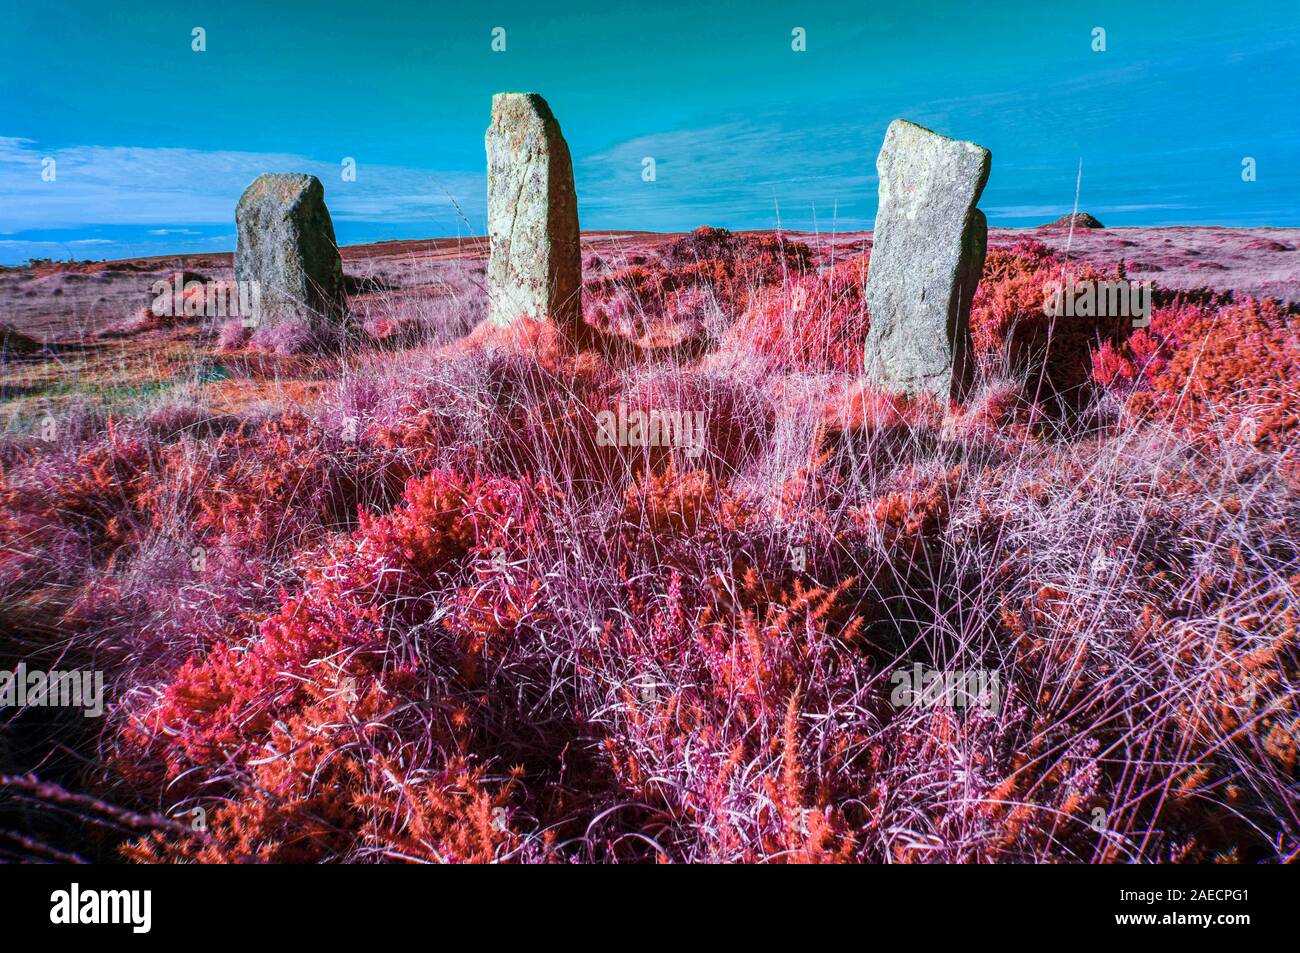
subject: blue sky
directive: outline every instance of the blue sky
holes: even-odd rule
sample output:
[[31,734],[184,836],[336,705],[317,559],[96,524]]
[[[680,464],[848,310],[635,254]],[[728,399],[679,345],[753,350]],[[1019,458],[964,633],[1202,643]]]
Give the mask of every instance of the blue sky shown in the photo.
[[[261,171],[308,171],[321,177],[341,243],[484,232],[484,136],[492,92],[530,89],[546,96],[571,143],[583,228],[685,229],[706,223],[736,228],[870,228],[876,208],[875,157],[888,122],[899,115],[992,149],[993,171],[981,204],[993,225],[1032,225],[1070,210],[1080,160],[1084,163],[1080,204],[1110,225],[1218,224],[1300,226],[1300,2],[928,2],[882,5],[856,3],[571,3],[559,14],[540,3],[340,2],[25,2],[8,5],[0,46],[0,264],[36,256],[97,258],[233,249],[233,208],[244,187]],[[356,182],[342,180],[342,158],[357,160]],[[491,50],[492,29],[506,29],[506,52]],[[641,180],[645,156],[656,158],[657,181]],[[1241,181],[1245,156],[1256,159],[1257,181]],[[206,30],[206,53],[191,50],[193,28]],[[790,49],[794,27],[806,30],[806,52]],[[1092,50],[1094,26],[1106,30],[1106,51]],[[55,182],[40,177],[46,157],[57,161]]]

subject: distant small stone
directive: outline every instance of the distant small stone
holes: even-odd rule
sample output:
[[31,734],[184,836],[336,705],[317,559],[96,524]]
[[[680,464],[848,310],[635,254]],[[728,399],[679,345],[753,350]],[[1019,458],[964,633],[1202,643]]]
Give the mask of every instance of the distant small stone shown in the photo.
[[1040,227],[1047,228],[1070,228],[1072,223],[1074,228],[1101,229],[1106,228],[1100,221],[1086,211],[1072,214],[1068,214]]

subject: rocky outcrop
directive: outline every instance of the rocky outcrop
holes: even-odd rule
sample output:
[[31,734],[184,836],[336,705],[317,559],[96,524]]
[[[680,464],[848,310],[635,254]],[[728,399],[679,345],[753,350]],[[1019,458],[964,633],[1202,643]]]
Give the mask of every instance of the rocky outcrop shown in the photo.
[[1072,226],[1077,229],[1101,229],[1105,227],[1097,218],[1086,212],[1080,212],[1067,215],[1039,227],[1057,229],[1067,229]]

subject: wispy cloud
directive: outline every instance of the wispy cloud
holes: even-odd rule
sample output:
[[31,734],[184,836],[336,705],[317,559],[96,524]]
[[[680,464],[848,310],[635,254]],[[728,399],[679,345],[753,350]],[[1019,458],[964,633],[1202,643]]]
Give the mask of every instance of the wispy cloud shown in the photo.
[[[795,227],[809,227],[815,219],[827,229],[838,207],[840,224],[860,226],[874,207],[875,173],[868,133],[862,126],[831,123],[790,130],[780,117],[770,117],[640,136],[578,161],[579,204],[589,228],[634,226],[649,229],[681,229],[709,222],[716,224],[777,220]],[[655,181],[644,181],[645,159],[654,159]]]
[[[452,198],[478,228],[485,209],[483,174],[359,164],[355,182],[343,182],[341,165],[295,154],[89,145],[46,150],[30,138],[0,137],[0,193],[6,197],[0,208],[0,229],[8,233],[41,229],[65,229],[107,224],[165,226],[152,234],[185,234],[183,226],[231,223],[239,195],[256,176],[266,171],[299,171],[317,175],[324,184],[332,216],[339,221],[383,221],[395,223],[428,223],[428,229],[454,230],[459,219]],[[53,159],[53,181],[44,181],[45,159]]]

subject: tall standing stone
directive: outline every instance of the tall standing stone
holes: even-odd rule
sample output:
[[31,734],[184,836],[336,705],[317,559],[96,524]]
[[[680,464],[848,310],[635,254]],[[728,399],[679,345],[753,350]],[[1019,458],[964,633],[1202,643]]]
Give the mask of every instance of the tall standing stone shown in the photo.
[[493,97],[491,121],[485,137],[488,167],[488,223],[490,254],[488,269],[489,317],[502,326],[523,317],[539,320],[550,319],[563,328],[578,329],[581,324],[581,254],[577,206],[570,153],[557,122],[542,96],[530,93],[500,93]]
[[864,352],[866,375],[886,388],[916,395],[927,393],[943,401],[960,398],[970,382],[973,370],[969,324],[970,305],[981,275],[987,244],[987,221],[976,205],[990,173],[991,152],[973,143],[953,140],[902,119],[890,124],[878,160],[879,200],[866,289],[870,326]]
[[330,215],[325,204],[323,186],[315,176],[298,173],[269,173],[259,176],[242,195],[236,208],[237,246],[235,256],[235,276],[238,281],[256,281],[260,288],[260,322],[276,324],[292,317],[313,324],[340,320],[346,309],[343,273]]

